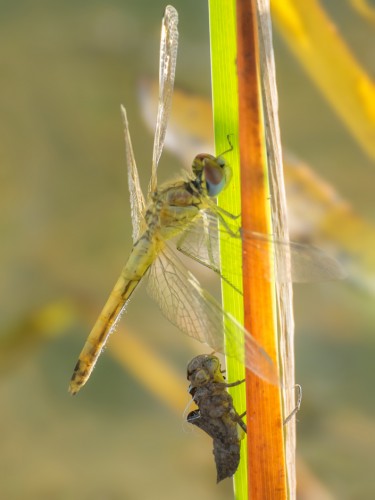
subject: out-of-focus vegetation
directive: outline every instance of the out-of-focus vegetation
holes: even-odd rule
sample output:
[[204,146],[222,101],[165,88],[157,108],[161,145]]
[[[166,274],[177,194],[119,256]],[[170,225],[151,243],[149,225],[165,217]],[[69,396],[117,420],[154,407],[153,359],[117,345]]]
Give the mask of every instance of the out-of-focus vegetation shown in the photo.
[[[189,401],[184,382],[186,364],[198,349],[165,320],[142,289],[136,293],[118,331],[101,358],[90,382],[75,399],[67,395],[67,385],[78,353],[131,247],[131,231],[119,103],[126,104],[138,167],[145,187],[150,171],[152,137],[142,120],[137,94],[140,78],[157,74],[160,20],[165,6],[161,1],[23,2],[2,1],[0,21],[1,135],[0,231],[1,287],[0,385],[2,441],[0,456],[0,494],[6,499],[97,498],[120,499],[171,498],[221,499],[230,496],[230,480],[216,486],[210,440],[201,434],[183,430],[182,406]],[[296,287],[297,381],[303,385],[304,397],[298,423],[299,452],[304,462],[301,490],[320,481],[324,490],[339,498],[371,498],[374,494],[375,403],[372,394],[373,362],[375,351],[373,298],[347,282]],[[284,147],[316,169],[369,224],[374,224],[373,188],[375,179],[375,167],[321,96],[275,32],[281,125]],[[180,49],[177,67],[177,84],[195,94],[210,96],[207,5],[175,2],[180,15]],[[353,10],[349,1],[322,2],[336,25],[338,32],[370,79],[375,74],[373,25]],[[183,165],[167,151],[161,163],[161,177],[174,176]],[[369,251],[366,225],[355,236],[359,259]],[[165,389],[171,399],[164,399],[152,390],[152,380]],[[158,378],[160,357],[171,369]],[[133,335],[127,345],[120,342],[129,327]],[[179,101],[174,101],[174,119],[178,121]],[[141,380],[137,370],[143,364],[146,376]],[[168,378],[177,381],[166,388]],[[131,370],[128,352],[133,352]]]

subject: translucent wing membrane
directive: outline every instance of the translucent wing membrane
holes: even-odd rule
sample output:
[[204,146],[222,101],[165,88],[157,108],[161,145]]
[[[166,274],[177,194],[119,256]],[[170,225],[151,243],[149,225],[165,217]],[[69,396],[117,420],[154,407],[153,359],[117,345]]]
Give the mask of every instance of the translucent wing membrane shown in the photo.
[[178,15],[176,10],[171,6],[167,6],[165,12],[162,26],[160,52],[159,81],[159,90],[158,111],[154,141],[151,179],[149,189],[149,194],[155,192],[157,185],[157,168],[163,148],[165,137],[167,124],[171,107],[174,83],[178,44]]
[[167,246],[161,253],[149,270],[148,292],[159,305],[164,315],[184,333],[198,340],[211,346],[214,350],[236,358],[259,376],[271,383],[278,384],[278,376],[272,362],[266,353],[249,333],[231,316],[223,311],[220,304],[206,291],[202,288],[196,279],[182,264]]
[[185,333],[199,341],[207,343],[214,349],[222,352],[223,348],[223,339],[221,329],[222,317],[217,317],[208,314],[201,302],[203,297],[191,286],[191,281],[195,279],[192,274],[188,271],[173,253],[171,249],[167,248],[160,253],[158,258],[154,263],[149,272],[148,291],[150,295],[159,305],[162,311],[168,319]]
[[220,245],[224,246],[227,250],[235,252],[245,239],[249,246],[253,260],[268,260],[270,254],[272,259],[271,265],[263,266],[261,279],[274,280],[278,282],[310,282],[340,279],[346,276],[341,266],[337,261],[321,250],[312,246],[298,243],[279,240],[269,235],[243,230],[231,220],[226,220],[222,213],[211,210],[202,213],[201,217],[197,218],[192,225],[188,227],[176,244],[180,251],[220,274],[224,279],[230,283],[236,282],[237,278],[241,274],[241,269],[224,268],[220,269],[219,236],[220,234]]
[[123,117],[124,127],[124,133],[126,152],[126,158],[128,174],[128,184],[130,195],[130,200],[133,232],[132,233],[133,243],[137,241],[140,235],[141,229],[145,224],[144,218],[145,206],[144,197],[140,185],[137,167],[136,164],[132,147],[127,116],[125,108],[121,105],[121,112]]

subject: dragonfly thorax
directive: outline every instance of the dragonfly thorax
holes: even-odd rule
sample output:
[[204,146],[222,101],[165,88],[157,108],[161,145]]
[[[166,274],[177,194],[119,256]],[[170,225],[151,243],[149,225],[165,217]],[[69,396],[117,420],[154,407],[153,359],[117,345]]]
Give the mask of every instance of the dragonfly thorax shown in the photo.
[[212,155],[203,153],[197,155],[194,159],[192,166],[192,170],[196,180],[200,184],[199,188],[207,192],[208,197],[216,197],[229,183],[231,176],[231,170],[224,158],[220,156],[216,157]]

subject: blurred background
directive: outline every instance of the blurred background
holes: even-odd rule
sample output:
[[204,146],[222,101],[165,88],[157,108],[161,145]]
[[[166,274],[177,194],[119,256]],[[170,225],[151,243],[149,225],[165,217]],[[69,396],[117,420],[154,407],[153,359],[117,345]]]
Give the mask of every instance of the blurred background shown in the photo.
[[[147,122],[155,104],[151,86],[157,77],[160,25],[165,3],[158,0],[18,1],[3,0],[0,4],[0,125],[1,129],[0,244],[0,494],[3,499],[191,499],[232,498],[230,479],[217,486],[210,439],[184,425],[183,408],[188,403],[186,363],[202,349],[171,326],[141,288],[136,293],[86,387],[73,399],[66,389],[80,350],[131,249],[131,227],[120,104],[126,105],[136,158],[144,188],[149,178],[153,136]],[[276,26],[274,39],[279,91],[281,128],[288,178],[293,239],[315,242],[340,258],[348,268],[348,281],[295,286],[297,382],[303,386],[303,401],[297,424],[300,498],[374,498],[375,402],[373,392],[375,348],[374,186],[375,182],[374,156],[336,113],[297,59]],[[189,152],[186,138],[193,136],[199,152],[211,144],[209,39],[207,2],[173,2],[180,15],[180,42],[170,143],[176,151],[174,139],[181,138],[181,151],[163,153],[160,170],[162,180],[182,170]],[[320,3],[336,27],[335,37],[348,48],[370,80],[375,70],[374,2],[329,0]],[[374,101],[367,101],[368,116],[374,116]],[[186,108],[195,110],[193,116],[186,114]]]

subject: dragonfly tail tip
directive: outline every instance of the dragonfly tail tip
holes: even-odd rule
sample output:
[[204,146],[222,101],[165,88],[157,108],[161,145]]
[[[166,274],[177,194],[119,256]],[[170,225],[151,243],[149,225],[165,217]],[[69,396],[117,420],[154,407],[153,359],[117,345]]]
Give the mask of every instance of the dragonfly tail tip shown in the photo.
[[69,384],[68,391],[71,395],[75,396],[80,390],[84,384],[81,381],[77,380],[76,373],[74,373],[71,379]]

